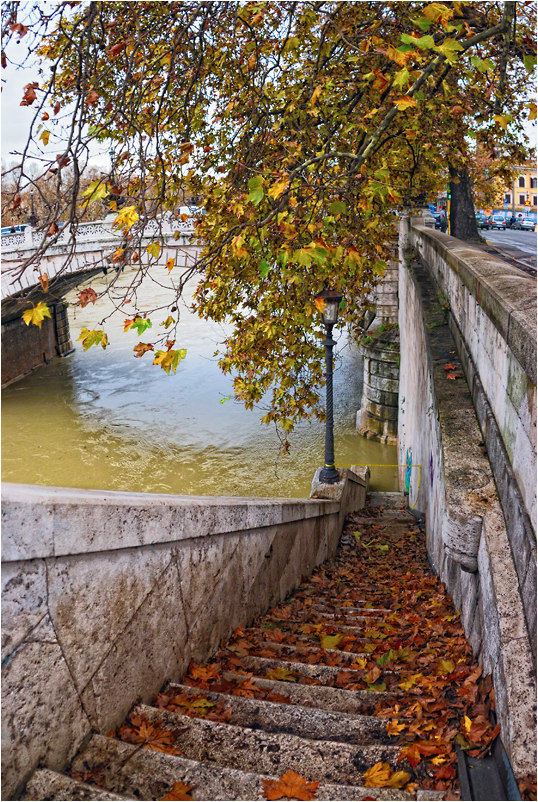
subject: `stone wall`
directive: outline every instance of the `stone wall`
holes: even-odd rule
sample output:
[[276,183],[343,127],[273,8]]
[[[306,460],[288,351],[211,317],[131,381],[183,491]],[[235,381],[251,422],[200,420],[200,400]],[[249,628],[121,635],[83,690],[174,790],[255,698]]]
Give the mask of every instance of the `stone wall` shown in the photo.
[[2,798],[12,798],[38,764],[61,770],[92,731],[106,732],[120,723],[137,697],[147,702],[168,679],[179,679],[191,660],[205,660],[230,633],[284,598],[315,567],[335,551],[346,512],[364,506],[367,478],[345,471],[338,500],[321,500],[185,497],[15,485],[3,486],[2,531],[2,766]]
[[[513,468],[506,452],[504,460],[491,448],[495,416],[484,392],[476,413],[479,376],[495,369],[497,415],[503,391],[510,405],[509,381],[502,382],[499,371],[526,370],[521,363],[522,348],[511,349],[508,326],[503,349],[497,339],[501,335],[493,309],[508,305],[508,319],[515,310],[509,291],[503,299],[500,291],[520,284],[516,271],[503,263],[491,265],[485,253],[422,226],[409,227],[405,218],[401,229],[400,314],[401,361],[400,370],[399,463],[407,466],[400,479],[409,491],[409,503],[425,517],[428,551],[434,568],[446,584],[461,615],[467,637],[486,672],[492,674],[502,739],[517,777],[533,772],[536,764],[535,713],[534,625],[536,552],[532,520],[532,498],[529,477],[535,482],[535,463],[531,449],[526,449],[526,464],[519,455]],[[526,391],[520,399],[520,423],[528,441],[534,440],[532,372],[528,364]],[[514,479],[508,509],[502,508],[503,489],[511,480],[499,480],[509,472],[526,474],[520,490]],[[500,283],[494,298],[489,295],[495,270]],[[517,551],[524,536],[526,547],[524,567]],[[526,349],[531,351],[535,331],[528,329]],[[537,292],[526,280],[526,302]],[[481,357],[489,352],[491,361],[483,363]],[[484,375],[484,385],[492,385],[491,377]],[[460,274],[453,275],[455,263],[460,267]],[[510,415],[507,410],[498,429]],[[465,267],[467,283],[461,278]],[[457,375],[448,381],[448,373]]]

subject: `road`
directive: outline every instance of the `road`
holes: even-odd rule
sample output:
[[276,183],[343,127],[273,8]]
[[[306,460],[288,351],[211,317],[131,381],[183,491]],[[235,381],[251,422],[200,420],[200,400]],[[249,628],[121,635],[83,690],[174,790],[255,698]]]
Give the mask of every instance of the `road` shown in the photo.
[[480,231],[481,234],[487,242],[497,250],[507,256],[518,261],[523,265],[536,269],[537,259],[537,233],[532,231],[512,230],[509,229],[504,231],[498,230]]

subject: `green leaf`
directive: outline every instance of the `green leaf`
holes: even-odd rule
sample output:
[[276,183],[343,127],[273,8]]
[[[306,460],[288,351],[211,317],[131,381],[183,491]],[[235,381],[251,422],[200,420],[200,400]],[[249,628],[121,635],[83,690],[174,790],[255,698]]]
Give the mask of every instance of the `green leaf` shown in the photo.
[[528,54],[523,56],[523,62],[526,69],[530,74],[535,69],[537,60],[536,55]]
[[270,268],[270,266],[268,262],[264,259],[262,259],[260,263],[260,274],[262,278],[264,278],[268,275]]
[[435,48],[435,50],[445,56],[449,63],[454,63],[458,59],[457,55],[458,51],[463,51],[463,46],[455,39],[445,39],[440,45]]
[[253,202],[253,205],[258,206],[263,199],[264,195],[264,181],[263,176],[257,175],[248,180],[248,186],[250,191],[247,197],[247,201]]
[[159,243],[158,242],[149,243],[146,247],[147,252],[152,256],[157,259],[159,256],[161,251],[161,247]]
[[155,352],[155,357],[153,363],[155,365],[160,365],[163,370],[169,375],[171,370],[176,374],[176,369],[180,361],[185,358],[187,353],[186,349],[179,349],[175,350],[171,349],[166,351],[159,350]]
[[149,318],[145,318],[145,319],[138,315],[136,315],[134,319],[131,321],[129,326],[127,326],[127,321],[124,329],[125,331],[135,329],[139,337],[143,332],[152,327],[152,323]]
[[471,63],[477,68],[480,73],[484,73],[488,70],[494,69],[494,65],[491,59],[487,59],[483,60],[476,56],[471,56]]
[[347,213],[347,205],[343,201],[335,200],[329,205],[328,210],[332,215],[345,214]]
[[402,91],[407,88],[411,82],[411,76],[406,66],[396,73],[394,79],[394,86],[402,90]]
[[403,33],[401,35],[401,40],[404,44],[408,44],[412,45],[421,49],[433,49],[435,46],[435,42],[433,36],[429,35],[424,36],[419,38],[415,38],[407,34]]
[[429,30],[434,21],[429,19],[423,16],[419,17],[421,18],[410,20],[422,30]]
[[87,189],[80,195],[86,199],[81,205],[81,209],[86,206],[91,202],[96,201],[101,201],[108,197],[109,193],[107,184],[98,179],[91,183]]

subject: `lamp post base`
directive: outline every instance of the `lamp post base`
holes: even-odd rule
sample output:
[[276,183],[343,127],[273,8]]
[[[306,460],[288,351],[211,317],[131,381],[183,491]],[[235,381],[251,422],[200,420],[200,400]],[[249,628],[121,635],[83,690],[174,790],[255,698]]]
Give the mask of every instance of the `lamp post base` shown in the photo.
[[340,478],[339,471],[333,466],[325,466],[320,472],[319,477],[319,481],[325,484],[333,484],[338,482]]

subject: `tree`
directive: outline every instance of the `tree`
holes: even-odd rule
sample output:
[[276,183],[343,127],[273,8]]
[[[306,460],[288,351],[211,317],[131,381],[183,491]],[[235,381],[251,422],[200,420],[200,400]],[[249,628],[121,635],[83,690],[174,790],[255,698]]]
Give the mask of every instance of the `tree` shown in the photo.
[[[419,202],[446,186],[446,169],[463,170],[472,141],[510,153],[520,152],[518,137],[524,115],[535,114],[522,90],[534,66],[533,5],[512,3],[334,2],[149,2],[143,4],[104,2],[58,4],[45,19],[40,9],[34,24],[17,21],[18,2],[5,4],[3,28],[8,38],[33,32],[40,40],[38,51],[49,74],[45,82],[28,85],[22,102],[36,107],[34,142],[48,143],[67,122],[63,145],[44,173],[58,189],[68,164],[75,176],[69,204],[51,211],[75,223],[86,213],[77,203],[81,171],[92,142],[113,141],[117,153],[114,175],[91,185],[91,193],[107,199],[113,211],[120,193],[126,200],[119,221],[125,232],[124,260],[142,257],[139,235],[147,221],[175,214],[185,188],[203,200],[197,230],[203,249],[195,267],[178,275],[178,295],[189,277],[199,277],[195,301],[199,314],[233,326],[220,359],[222,370],[233,372],[235,393],[249,408],[263,399],[269,406],[264,419],[290,432],[296,420],[312,414],[323,418],[318,396],[322,384],[320,323],[315,296],[325,285],[344,292],[343,325],[356,326],[357,312],[384,270],[395,219],[389,210]],[[158,248],[144,255],[151,266]],[[24,177],[27,151],[20,172]],[[143,319],[152,310],[139,310]]]

